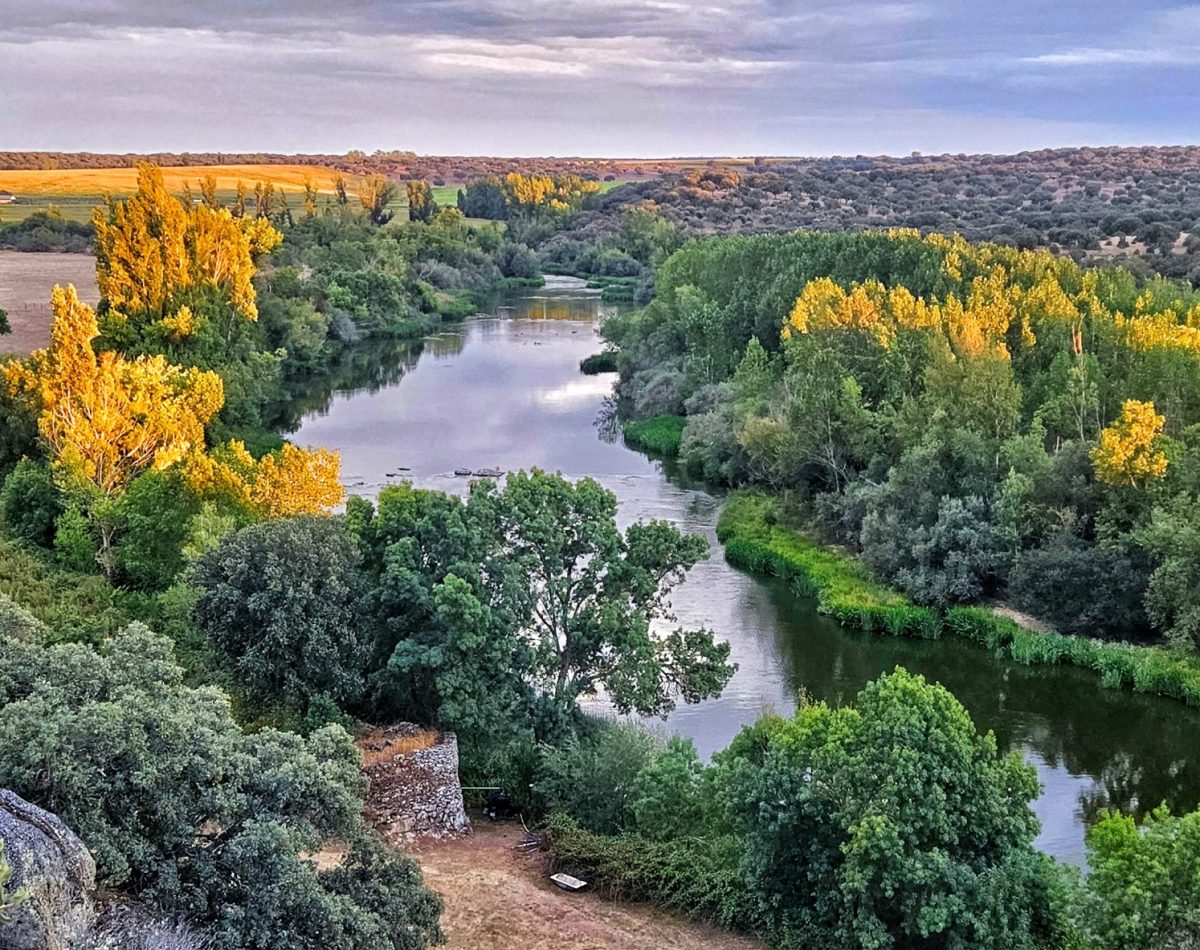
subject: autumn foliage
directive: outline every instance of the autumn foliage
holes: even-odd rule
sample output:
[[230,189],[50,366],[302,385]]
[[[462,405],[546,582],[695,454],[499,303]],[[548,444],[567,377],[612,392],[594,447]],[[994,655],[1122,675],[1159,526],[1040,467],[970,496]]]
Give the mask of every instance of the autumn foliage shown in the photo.
[[321,513],[340,503],[344,494],[339,478],[339,454],[321,448],[305,450],[286,443],[279,452],[254,459],[242,442],[234,440],[206,454],[197,454],[188,459],[183,472],[187,482],[198,494],[232,502],[261,519]]
[[1166,419],[1156,412],[1153,403],[1127,399],[1123,404],[1121,416],[1111,425],[1100,433],[1099,443],[1091,453],[1096,474],[1100,481],[1115,485],[1126,484],[1136,486],[1148,480],[1162,477],[1166,472],[1168,464],[1167,456],[1157,447]]
[[277,247],[283,238],[264,217],[235,217],[231,211],[203,203],[188,206],[167,191],[160,168],[150,164],[139,165],[137,192],[125,200],[111,200],[93,213],[99,289],[108,307],[108,319],[116,323],[161,324],[174,338],[194,332],[196,318],[191,309],[211,294],[244,320],[257,319],[256,297],[252,282],[256,257]]
[[78,300],[74,288],[55,287],[52,298],[54,321],[50,347],[33,355],[27,364],[11,363],[6,368],[7,383],[33,400],[38,408],[38,428],[58,469],[72,481],[87,483],[106,496],[122,491],[135,476],[148,469],[163,470],[204,449],[204,426],[223,405],[222,380],[214,373],[170,364],[160,355],[128,359],[115,352],[95,352],[92,343],[98,332],[95,311]]

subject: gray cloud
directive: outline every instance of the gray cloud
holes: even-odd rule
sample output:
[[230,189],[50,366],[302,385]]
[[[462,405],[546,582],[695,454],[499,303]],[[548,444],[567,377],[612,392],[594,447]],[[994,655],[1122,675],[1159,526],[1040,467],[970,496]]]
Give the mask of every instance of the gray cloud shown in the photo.
[[[577,154],[794,153],[1017,149],[1045,144],[1195,138],[1195,117],[1173,115],[1171,102],[1127,74],[1167,68],[1184,69],[1183,81],[1195,82],[1197,7],[1164,6],[1125,13],[1117,0],[1055,4],[1021,0],[990,6],[936,0],[918,2],[810,0],[480,0],[349,0],[334,7],[323,0],[159,0],[49,0],[39,3],[0,0],[0,147],[313,151],[405,147],[427,152]],[[1125,88],[1100,82],[1095,92],[1117,96],[1102,109],[1065,94],[1047,96],[1061,71],[1082,67],[1121,69]]]

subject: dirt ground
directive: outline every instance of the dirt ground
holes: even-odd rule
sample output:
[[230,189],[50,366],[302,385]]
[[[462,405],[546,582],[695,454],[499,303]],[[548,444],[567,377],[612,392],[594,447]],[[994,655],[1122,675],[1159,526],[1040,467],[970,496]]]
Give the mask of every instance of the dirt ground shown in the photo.
[[9,353],[24,355],[47,344],[49,340],[50,312],[49,303],[51,290],[55,284],[74,284],[81,300],[95,306],[99,298],[95,275],[95,259],[91,254],[0,251],[0,308],[7,311],[12,333],[0,336],[0,354]]
[[522,835],[521,825],[473,820],[474,834],[456,840],[422,842],[410,852],[421,865],[428,885],[442,896],[445,902],[442,924],[452,950],[726,950],[757,950],[761,944],[676,918],[647,906],[608,902],[592,894],[564,892],[549,882],[538,855],[524,855],[513,849]]

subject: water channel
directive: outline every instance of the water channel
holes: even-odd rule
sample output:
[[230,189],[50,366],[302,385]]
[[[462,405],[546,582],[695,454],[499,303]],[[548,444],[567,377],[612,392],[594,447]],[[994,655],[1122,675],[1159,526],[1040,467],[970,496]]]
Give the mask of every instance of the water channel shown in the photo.
[[615,377],[580,375],[578,362],[601,347],[595,332],[607,309],[598,296],[567,280],[553,278],[546,288],[498,303],[493,312],[429,337],[420,345],[393,343],[355,352],[334,375],[298,400],[296,442],[338,449],[349,492],[373,497],[386,484],[407,479],[422,487],[465,493],[469,480],[452,474],[457,468],[540,469],[594,478],[618,497],[621,521],[658,518],[709,538],[713,556],[695,568],[672,598],[679,625],[708,627],[730,643],[738,671],[720,699],[678,708],[660,728],[689,735],[705,756],[725,746],[738,730],[765,711],[789,712],[801,690],[815,700],[846,704],[871,679],[900,665],[945,685],[964,703],[980,728],[994,730],[1001,748],[1017,752],[1036,767],[1044,790],[1034,807],[1043,825],[1037,846],[1063,860],[1082,862],[1084,829],[1103,807],[1140,813],[1165,800],[1174,809],[1192,809],[1200,799],[1200,762],[1194,761],[1200,714],[1173,702],[1101,688],[1097,676],[1072,668],[1031,668],[1003,661],[965,642],[882,639],[847,632],[780,584],[744,574],[725,563],[714,534],[721,496],[622,444],[619,434],[602,420]]

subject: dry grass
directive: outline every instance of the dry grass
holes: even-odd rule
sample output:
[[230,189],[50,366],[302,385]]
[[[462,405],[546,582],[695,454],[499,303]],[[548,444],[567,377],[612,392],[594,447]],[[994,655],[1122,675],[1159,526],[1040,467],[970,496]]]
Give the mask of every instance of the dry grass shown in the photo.
[[[248,165],[168,167],[162,169],[166,185],[172,192],[182,192],[186,184],[198,193],[200,179],[208,174],[216,177],[218,190],[233,191],[240,180],[251,189],[256,181],[267,181],[286,191],[302,191],[306,179],[311,179],[321,192],[333,193],[335,179],[340,173],[328,167],[299,165],[252,164]],[[136,168],[130,168],[0,171],[0,190],[7,190],[19,196],[96,195],[106,192],[119,195],[132,193],[136,186]],[[353,191],[355,183],[354,176],[345,175],[348,187]]]
[[363,766],[367,767],[382,762],[391,761],[397,756],[432,747],[437,744],[440,738],[440,733],[433,730],[424,730],[398,735],[388,735],[386,730],[378,730],[360,738],[359,743],[363,758]]
[[591,893],[567,893],[555,887],[547,878],[542,856],[513,851],[523,832],[519,824],[493,824],[476,819],[472,835],[454,840],[418,842],[412,854],[421,864],[427,884],[442,896],[446,904],[442,919],[448,950],[601,950],[606,947],[627,950],[761,950],[762,944],[682,919],[645,905],[608,902]]

